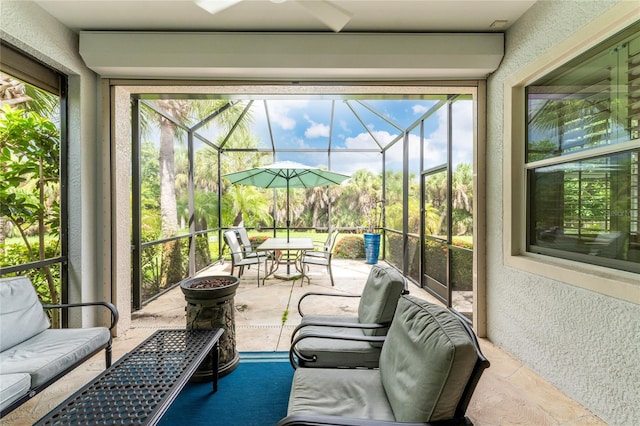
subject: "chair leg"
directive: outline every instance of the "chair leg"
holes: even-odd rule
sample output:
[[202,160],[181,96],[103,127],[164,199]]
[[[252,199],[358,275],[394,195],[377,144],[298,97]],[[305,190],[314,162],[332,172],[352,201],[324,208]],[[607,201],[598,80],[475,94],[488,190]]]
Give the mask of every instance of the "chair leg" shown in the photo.
[[[268,262],[268,257],[266,257],[265,260],[264,269],[263,286],[264,288],[265,284],[265,281],[268,274],[267,268]],[[258,285],[259,287],[259,282]]]
[[105,360],[106,368],[108,368],[111,366],[112,362],[112,343],[111,339],[110,339],[108,344],[105,349]]
[[334,286],[334,280],[333,278],[331,265],[330,264],[327,266],[327,270],[328,269],[331,281],[331,285]]
[[305,277],[306,278],[308,282],[309,286],[310,284],[310,278],[306,273],[305,275],[305,270],[308,271],[309,271],[309,265],[305,265],[303,264],[301,268],[302,275],[301,280],[301,288],[303,285]]

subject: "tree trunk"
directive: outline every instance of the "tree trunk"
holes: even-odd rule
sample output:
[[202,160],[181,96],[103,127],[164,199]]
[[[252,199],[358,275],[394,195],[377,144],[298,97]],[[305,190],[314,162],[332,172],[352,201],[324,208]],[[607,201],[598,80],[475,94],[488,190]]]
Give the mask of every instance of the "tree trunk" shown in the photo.
[[236,215],[234,218],[233,225],[235,227],[241,226],[241,225],[243,222],[243,214],[241,209]]
[[[174,151],[174,124],[167,120],[161,119],[160,149],[159,156],[160,191],[161,225],[162,238],[171,237],[177,235],[178,229],[177,206],[175,188]],[[166,288],[175,283],[180,281],[183,277],[180,244],[179,240],[167,242],[163,246],[161,288]]]
[[159,160],[160,188],[160,198],[162,237],[166,238],[176,235],[178,228],[178,220],[175,187],[174,152],[174,124],[167,120],[161,119],[161,126]]
[[8,222],[6,218],[7,217],[1,216],[0,219],[0,256],[4,254],[4,249],[7,233],[7,226]]

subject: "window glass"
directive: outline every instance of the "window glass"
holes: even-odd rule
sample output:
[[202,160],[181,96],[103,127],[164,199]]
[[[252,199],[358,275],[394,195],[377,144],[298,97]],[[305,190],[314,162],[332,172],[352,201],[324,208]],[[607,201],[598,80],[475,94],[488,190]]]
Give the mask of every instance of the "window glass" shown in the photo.
[[640,71],[640,37],[637,32],[632,35],[600,48],[561,68],[557,71],[527,87],[527,162],[531,162],[624,142],[638,138],[638,120],[640,116],[640,93],[637,88]]
[[[589,255],[589,263],[613,265],[607,258],[633,263],[640,266],[640,247],[637,242],[638,216],[638,150],[619,154],[535,169],[531,172],[532,214],[531,244],[542,247],[578,254]],[[625,269],[634,269],[629,266]]]
[[529,251],[630,271],[640,272],[640,256],[638,183],[640,94],[637,88],[640,81],[640,35],[636,26],[557,71],[542,79],[527,88],[527,160],[529,200],[528,209]]

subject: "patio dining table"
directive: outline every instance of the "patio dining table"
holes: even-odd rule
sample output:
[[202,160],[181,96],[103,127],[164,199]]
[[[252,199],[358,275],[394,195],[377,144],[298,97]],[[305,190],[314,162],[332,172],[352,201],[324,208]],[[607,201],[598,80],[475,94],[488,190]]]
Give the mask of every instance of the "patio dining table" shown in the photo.
[[[257,251],[272,252],[276,254],[272,257],[270,270],[265,275],[263,279],[263,283],[269,276],[273,275],[277,278],[286,279],[294,279],[301,275],[301,266],[299,265],[300,253],[306,250],[314,250],[314,244],[312,238],[269,238],[256,248]],[[286,265],[287,269],[286,273],[276,273],[281,265]],[[295,271],[291,272],[291,265],[294,265]]]

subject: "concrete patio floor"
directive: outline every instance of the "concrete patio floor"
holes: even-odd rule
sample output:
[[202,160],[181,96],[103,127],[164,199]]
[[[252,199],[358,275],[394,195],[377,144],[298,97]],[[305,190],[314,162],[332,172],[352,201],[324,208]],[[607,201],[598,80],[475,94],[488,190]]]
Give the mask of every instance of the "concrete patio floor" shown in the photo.
[[[292,331],[300,320],[296,305],[302,294],[313,291],[347,294],[360,294],[371,267],[360,260],[333,260],[333,271],[336,285],[332,288],[324,267],[312,267],[310,284],[271,278],[258,287],[255,268],[246,269],[234,298],[236,327],[236,343],[238,351],[288,351]],[[606,425],[601,420],[503,351],[493,345],[486,339],[480,339],[482,349],[492,366],[485,371],[466,413],[476,425]],[[156,299],[132,315],[132,328],[119,334],[114,340],[113,349],[114,361],[156,330],[162,328],[185,328],[185,299],[180,289],[176,288]],[[104,369],[104,355],[100,353],[0,421],[1,425],[12,426],[30,425]],[[304,312],[347,314],[356,315],[358,298],[313,298],[305,299]],[[230,274],[230,261],[212,266],[202,274],[225,275]],[[412,295],[437,303],[427,292],[410,283],[409,288]]]

